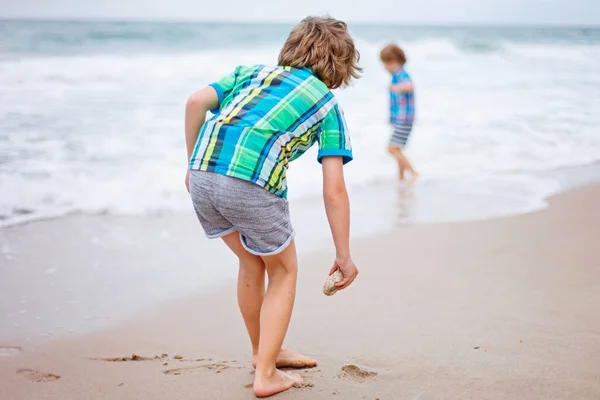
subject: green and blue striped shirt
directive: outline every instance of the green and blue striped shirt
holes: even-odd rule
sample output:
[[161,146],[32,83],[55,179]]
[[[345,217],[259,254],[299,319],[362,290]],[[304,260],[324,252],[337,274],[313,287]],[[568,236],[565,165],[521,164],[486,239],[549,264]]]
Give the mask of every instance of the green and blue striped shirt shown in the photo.
[[212,111],[215,115],[202,126],[190,163],[190,169],[213,172],[253,182],[263,187],[270,192],[285,198],[287,194],[286,172],[289,163],[303,154],[315,143],[319,143],[318,161],[327,156],[342,156],[345,163],[352,159],[352,151],[344,117],[332,92],[308,68],[299,69],[288,67],[270,67],[259,65],[251,67],[237,67],[233,73],[210,85],[217,91],[219,102],[218,109]]

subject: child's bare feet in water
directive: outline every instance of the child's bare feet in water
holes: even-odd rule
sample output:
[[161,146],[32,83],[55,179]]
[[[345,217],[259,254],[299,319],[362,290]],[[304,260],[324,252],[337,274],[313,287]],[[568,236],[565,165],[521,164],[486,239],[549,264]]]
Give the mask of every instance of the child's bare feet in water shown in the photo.
[[418,173],[413,171],[411,174],[410,179],[409,177],[408,184],[410,185],[414,184],[419,177],[419,175]]
[[256,376],[253,388],[255,396],[261,398],[271,396],[289,389],[295,384],[303,381],[299,374],[287,373],[276,368],[274,374],[270,377],[264,377]]
[[[306,356],[301,355],[287,349],[281,349],[281,350],[277,359],[276,366],[278,368],[311,368],[316,367],[317,361]],[[252,359],[252,364],[255,369],[257,362],[257,357],[255,354]]]

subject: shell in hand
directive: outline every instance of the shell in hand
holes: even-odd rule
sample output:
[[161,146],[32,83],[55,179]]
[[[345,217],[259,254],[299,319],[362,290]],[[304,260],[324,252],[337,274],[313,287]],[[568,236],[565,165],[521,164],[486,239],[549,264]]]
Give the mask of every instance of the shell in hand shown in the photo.
[[337,286],[335,286],[335,284],[343,280],[343,276],[340,270],[338,269],[331,275],[327,278],[323,286],[323,293],[328,296],[335,294],[338,290]]

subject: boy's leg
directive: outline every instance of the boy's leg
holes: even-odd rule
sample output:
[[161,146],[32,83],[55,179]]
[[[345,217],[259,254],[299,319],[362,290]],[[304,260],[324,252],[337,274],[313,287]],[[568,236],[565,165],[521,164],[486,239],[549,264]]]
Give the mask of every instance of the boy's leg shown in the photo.
[[239,258],[238,284],[237,289],[238,304],[249,335],[252,347],[253,356],[258,354],[258,349],[260,334],[260,312],[262,305],[265,288],[265,265],[261,257],[252,254],[245,250],[240,242],[239,234],[237,231],[223,237],[224,241],[228,246]]
[[295,245],[293,239],[288,247],[280,254],[262,257],[268,276],[268,286],[264,297],[260,315],[260,335],[259,348],[254,387],[255,394],[260,397],[267,396],[289,389],[300,377],[285,373],[276,369],[276,364],[289,324],[295,299],[297,272],[297,259]]
[[419,175],[413,168],[412,165],[409,160],[405,157],[403,153],[401,151],[401,154],[405,161],[405,168],[408,169],[409,172],[411,176],[408,183],[410,184],[414,183],[417,179]]
[[400,179],[404,181],[404,170],[406,169],[411,174],[411,178],[409,183],[413,183],[417,179],[419,174],[414,170],[411,164],[402,151],[401,148],[394,146],[390,145],[388,148],[388,152],[396,158],[398,162],[400,173]]
[[400,149],[396,146],[390,145],[389,147],[388,145],[388,150],[389,154],[393,156],[397,163],[398,164],[399,178],[402,182],[405,178],[405,174],[406,164],[405,166],[406,159],[402,154]]
[[401,181],[404,181],[405,179],[405,169],[406,169],[402,159],[400,158],[401,159],[396,158],[398,163],[399,173],[399,177]]
[[[256,368],[258,353],[260,333],[260,314],[265,292],[265,263],[261,257],[251,254],[242,246],[238,232],[234,232],[222,238],[227,245],[238,257],[240,263],[238,277],[238,303],[251,341],[253,354],[252,364]],[[308,357],[300,355],[287,349],[281,349],[276,364],[278,368],[293,367],[300,368],[313,367],[317,365],[317,361]]]

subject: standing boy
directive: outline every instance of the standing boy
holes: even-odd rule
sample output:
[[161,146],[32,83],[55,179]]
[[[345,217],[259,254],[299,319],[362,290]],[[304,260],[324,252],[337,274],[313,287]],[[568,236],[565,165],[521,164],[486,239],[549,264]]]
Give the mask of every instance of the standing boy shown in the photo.
[[413,168],[411,164],[404,154],[403,150],[409,138],[414,121],[415,115],[414,88],[410,77],[404,68],[407,60],[403,50],[395,44],[390,44],[381,51],[380,57],[386,69],[392,76],[392,82],[390,88],[390,122],[393,128],[393,132],[388,145],[388,151],[398,162],[400,180],[404,180],[406,170],[410,174],[409,183],[413,183],[417,178],[418,174]]
[[[257,397],[267,397],[290,388],[301,377],[276,369],[285,366],[308,367],[315,366],[317,362],[282,348],[294,304],[297,272],[297,259],[288,207],[286,174],[288,163],[299,157],[315,143],[319,143],[318,161],[322,163],[324,203],[336,250],[336,255],[330,274],[339,268],[344,278],[337,287],[344,290],[359,273],[351,258],[349,244],[349,204],[343,173],[343,165],[352,159],[350,141],[343,115],[331,90],[348,85],[352,78],[357,78],[360,69],[357,65],[359,57],[345,23],[331,18],[307,17],[292,30],[280,53],[278,66],[240,66],[231,74],[192,95],[186,105],[186,141],[189,165],[186,182],[198,219],[209,238],[221,238],[239,259],[238,302],[251,342],[255,369],[254,392]],[[213,109],[214,116],[205,122],[205,113]],[[265,272],[268,277],[268,285],[265,292]]]

